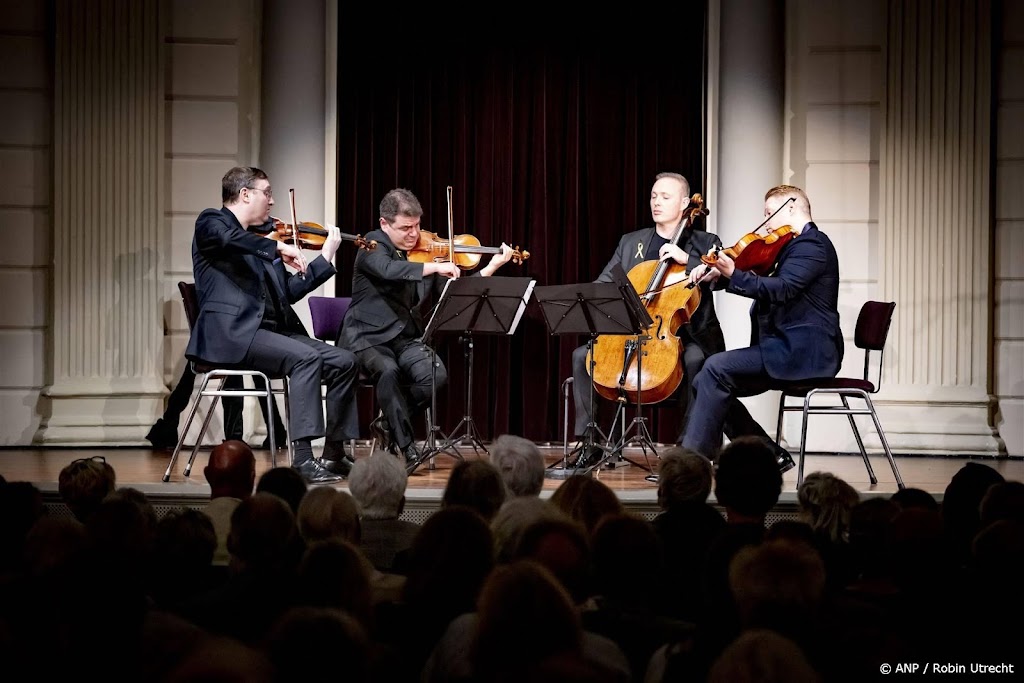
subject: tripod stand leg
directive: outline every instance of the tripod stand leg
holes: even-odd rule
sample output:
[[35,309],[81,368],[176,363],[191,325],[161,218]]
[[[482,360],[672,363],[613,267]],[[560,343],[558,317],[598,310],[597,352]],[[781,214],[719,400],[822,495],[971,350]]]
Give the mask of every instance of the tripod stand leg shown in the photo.
[[[466,368],[466,398],[464,416],[453,431],[451,435],[445,442],[445,446],[454,446],[454,444],[468,442],[474,450],[475,455],[480,456],[480,451],[488,452],[481,439],[474,420],[471,414],[472,399],[474,346],[471,334],[467,334],[462,338],[465,345],[464,357]],[[460,431],[464,429],[464,433]]]

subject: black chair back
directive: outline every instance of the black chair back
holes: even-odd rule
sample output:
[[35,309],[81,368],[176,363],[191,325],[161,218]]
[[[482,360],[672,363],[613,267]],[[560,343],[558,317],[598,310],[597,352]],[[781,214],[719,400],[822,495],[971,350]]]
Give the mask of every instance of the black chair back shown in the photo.
[[190,331],[192,330],[197,319],[199,310],[198,301],[195,284],[179,281],[178,288],[181,295],[184,308]]
[[855,331],[855,343],[858,348],[880,351],[884,349],[896,302],[887,302],[867,301],[863,305],[859,314]]

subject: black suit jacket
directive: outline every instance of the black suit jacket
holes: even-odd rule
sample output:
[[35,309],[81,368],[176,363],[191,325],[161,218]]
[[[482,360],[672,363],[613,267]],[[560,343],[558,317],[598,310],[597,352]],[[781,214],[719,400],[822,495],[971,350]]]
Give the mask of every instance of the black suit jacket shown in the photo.
[[[688,325],[684,325],[680,330],[684,343],[692,339],[709,355],[725,350],[724,338],[715,310],[711,287],[706,284],[700,286],[701,301],[691,317]],[[646,260],[644,256],[651,241],[656,235],[656,227],[651,227],[624,234],[611,258],[595,282],[612,282],[611,270],[617,263],[628,273],[633,267]],[[715,235],[706,231],[688,230],[681,239],[680,248],[688,254],[687,273],[701,263],[700,259],[712,246],[721,247],[721,240]]]
[[768,277],[736,269],[727,284],[727,291],[754,299],[751,309],[752,323],[752,345],[760,345],[765,367],[771,378],[787,381],[836,376],[845,353],[838,310],[839,269],[837,253],[829,238],[812,223],[806,225],[801,234],[785,245],[778,256],[774,273]]
[[290,306],[335,274],[335,268],[320,255],[309,263],[305,278],[288,272],[277,254],[275,241],[246,230],[228,208],[204,210],[197,219],[192,247],[193,269],[199,303],[199,313],[186,350],[186,358],[220,364],[236,364],[243,360],[263,319],[266,291],[263,285],[265,273],[269,275],[284,310],[280,311],[279,330],[309,335]]
[[378,241],[375,250],[361,250],[357,253],[354,264],[352,300],[338,338],[338,345],[355,352],[387,343],[399,335],[409,322],[417,326],[416,336],[423,332],[423,309],[428,307],[443,286],[444,278],[434,275],[423,277],[423,264],[406,261],[404,253],[396,248],[382,228],[367,233],[365,239]]

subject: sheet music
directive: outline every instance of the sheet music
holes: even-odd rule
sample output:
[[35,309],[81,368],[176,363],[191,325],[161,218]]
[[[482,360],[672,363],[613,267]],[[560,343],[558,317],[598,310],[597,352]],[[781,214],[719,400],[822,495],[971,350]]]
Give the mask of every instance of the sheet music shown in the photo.
[[512,335],[516,330],[521,319],[526,309],[528,302],[532,295],[533,290],[536,284],[536,280],[532,280],[528,283],[527,287],[508,333],[508,335]]

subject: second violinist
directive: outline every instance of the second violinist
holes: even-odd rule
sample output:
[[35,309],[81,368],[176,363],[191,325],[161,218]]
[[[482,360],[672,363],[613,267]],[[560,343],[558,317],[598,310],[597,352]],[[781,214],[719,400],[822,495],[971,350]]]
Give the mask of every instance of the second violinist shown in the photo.
[[[410,190],[398,188],[388,192],[379,204],[379,229],[367,233],[366,238],[378,244],[372,251],[360,250],[355,257],[352,290],[352,300],[337,345],[355,353],[361,370],[375,384],[377,398],[382,414],[370,427],[382,446],[401,453],[410,469],[419,462],[419,452],[415,445],[411,418],[428,406],[432,395],[432,353],[420,338],[425,328],[421,309],[433,302],[447,279],[460,277],[460,267],[452,261],[415,263],[407,255],[419,243],[422,205]],[[513,250],[503,243],[500,249],[476,275],[486,277],[492,275],[512,258]],[[446,382],[446,370],[439,360],[433,382],[438,388]]]

